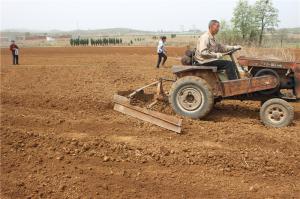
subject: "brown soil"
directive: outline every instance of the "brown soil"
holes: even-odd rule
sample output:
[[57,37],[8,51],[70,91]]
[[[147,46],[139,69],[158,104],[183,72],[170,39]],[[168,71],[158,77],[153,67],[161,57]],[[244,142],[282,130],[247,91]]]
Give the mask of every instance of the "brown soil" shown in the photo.
[[[225,101],[216,105],[215,109],[205,121],[184,119],[184,133],[180,135],[113,111],[111,100],[114,92],[130,90],[151,82],[161,76],[172,78],[170,67],[154,69],[156,58],[153,48],[133,47],[131,48],[35,48],[21,49],[21,66],[10,66],[10,53],[5,49],[1,49],[1,198],[167,198],[300,198],[300,105],[294,103],[295,111],[295,121],[292,126],[280,129],[268,128],[261,124],[259,118],[259,103],[253,102]],[[168,65],[179,64],[177,57],[183,53],[184,48],[169,48],[169,56]]]

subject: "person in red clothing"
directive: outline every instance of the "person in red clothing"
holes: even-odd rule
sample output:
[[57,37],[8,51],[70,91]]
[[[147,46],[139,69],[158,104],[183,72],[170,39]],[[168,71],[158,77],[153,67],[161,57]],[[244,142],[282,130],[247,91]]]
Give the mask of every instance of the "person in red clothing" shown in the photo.
[[13,59],[13,65],[17,64],[17,65],[19,64],[18,59],[19,61],[19,47],[16,45],[14,40],[11,41],[10,49],[12,53]]

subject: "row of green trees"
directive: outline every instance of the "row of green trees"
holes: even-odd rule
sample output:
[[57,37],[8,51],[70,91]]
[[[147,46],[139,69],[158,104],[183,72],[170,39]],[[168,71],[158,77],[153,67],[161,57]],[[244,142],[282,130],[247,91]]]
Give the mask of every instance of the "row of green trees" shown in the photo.
[[98,39],[91,39],[91,45],[93,46],[97,46],[101,45],[99,46],[110,45],[118,45],[123,43],[123,40],[120,38],[102,38]]
[[88,46],[90,43],[93,46],[97,46],[114,45],[118,45],[123,43],[123,40],[120,38],[102,38],[96,39],[90,38],[92,39],[85,39],[78,38],[74,39],[70,39],[70,45],[73,46]]
[[252,5],[246,0],[239,0],[234,10],[233,16],[231,20],[231,23],[223,21],[221,23],[223,28],[220,35],[223,40],[227,40],[227,42],[233,42],[230,40],[235,40],[239,38],[245,42],[256,42],[260,45],[262,45],[264,35],[266,31],[271,32],[278,26],[278,10],[273,5],[272,0],[258,0]]
[[70,45],[73,46],[85,46],[89,45],[89,39],[83,39],[78,38],[74,39],[70,39]]

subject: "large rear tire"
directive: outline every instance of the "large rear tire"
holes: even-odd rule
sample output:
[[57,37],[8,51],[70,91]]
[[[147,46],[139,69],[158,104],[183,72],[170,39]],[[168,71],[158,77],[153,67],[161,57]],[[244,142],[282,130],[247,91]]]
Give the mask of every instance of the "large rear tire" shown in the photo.
[[271,75],[275,77],[277,79],[278,83],[276,87],[271,89],[259,91],[258,92],[263,95],[271,95],[279,92],[280,90],[280,77],[277,72],[271,69],[262,69],[258,71],[254,76],[254,77],[258,77],[266,75]]
[[269,100],[268,100],[264,103],[260,109],[260,116],[261,120],[266,126],[275,127],[284,127],[289,125],[293,122],[294,116],[294,108],[286,101],[278,98],[274,98]]
[[212,90],[209,84],[203,79],[199,77],[193,76],[187,76],[177,80],[172,86],[170,92],[169,100],[171,105],[173,109],[177,114],[195,119],[199,119],[204,117],[212,110],[214,103],[214,98]]

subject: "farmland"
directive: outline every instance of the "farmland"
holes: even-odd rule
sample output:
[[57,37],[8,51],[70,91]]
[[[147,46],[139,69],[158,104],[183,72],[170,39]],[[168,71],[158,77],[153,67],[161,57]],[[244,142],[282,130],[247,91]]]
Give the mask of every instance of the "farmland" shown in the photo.
[[[11,54],[6,48],[1,50],[1,198],[297,198],[300,194],[300,104],[292,103],[295,108],[295,120],[292,126],[279,129],[264,127],[259,120],[259,103],[247,101],[226,101],[216,104],[213,112],[204,120],[192,120],[184,118],[183,125],[183,134],[179,135],[174,133],[113,111],[112,96],[117,91],[131,90],[151,82],[159,77],[173,77],[170,69],[172,65],[179,64],[179,57],[184,53],[185,47],[169,47],[169,59],[165,68],[155,69],[156,56],[152,47],[55,47],[51,48],[21,48],[20,66],[11,66]],[[293,58],[300,60],[300,51],[292,49],[294,53]],[[264,49],[266,56],[276,50]]]

